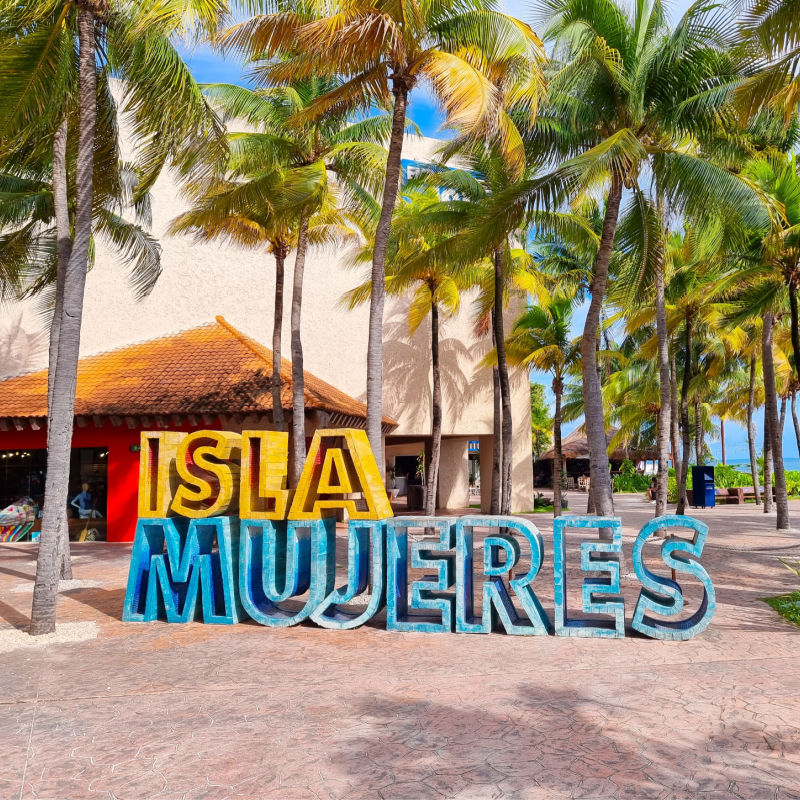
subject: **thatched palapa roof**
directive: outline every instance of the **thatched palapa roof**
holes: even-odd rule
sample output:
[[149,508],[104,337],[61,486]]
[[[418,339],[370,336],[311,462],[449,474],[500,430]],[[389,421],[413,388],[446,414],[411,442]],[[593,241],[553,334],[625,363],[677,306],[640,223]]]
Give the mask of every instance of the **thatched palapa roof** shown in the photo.
[[[578,428],[563,439],[562,444],[562,453],[564,458],[572,460],[589,460],[588,440],[582,428]],[[631,448],[617,447],[609,456],[610,460],[619,461],[626,459],[633,461],[658,459],[658,453],[654,450],[642,450]],[[606,433],[606,441],[608,446],[619,429],[611,426]],[[550,448],[536,460],[554,460],[554,449]]]

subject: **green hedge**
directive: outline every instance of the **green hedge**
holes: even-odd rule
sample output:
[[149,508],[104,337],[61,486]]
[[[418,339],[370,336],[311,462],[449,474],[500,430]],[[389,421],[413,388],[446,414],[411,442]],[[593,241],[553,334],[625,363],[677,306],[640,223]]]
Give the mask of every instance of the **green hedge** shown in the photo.
[[[719,488],[744,487],[750,487],[753,483],[750,472],[743,472],[735,467],[728,465],[715,465],[715,486]],[[800,495],[800,471],[787,469],[786,474],[787,491],[788,495]],[[677,485],[674,470],[669,469],[669,481],[668,498],[670,502],[677,502]],[[692,477],[690,468],[687,478],[687,489],[692,489]],[[759,468],[759,485],[764,487],[763,470]]]
[[613,476],[613,488],[614,492],[641,492],[646,491],[650,486],[651,480],[651,476],[637,473],[631,474],[624,474],[619,474]]

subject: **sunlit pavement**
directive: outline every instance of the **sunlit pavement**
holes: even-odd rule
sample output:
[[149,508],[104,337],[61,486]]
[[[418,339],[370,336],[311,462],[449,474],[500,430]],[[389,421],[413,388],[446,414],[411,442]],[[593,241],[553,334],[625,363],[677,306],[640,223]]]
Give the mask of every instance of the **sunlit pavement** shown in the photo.
[[[800,799],[800,630],[783,621],[759,598],[797,589],[798,581],[777,561],[777,555],[800,555],[800,531],[778,536],[761,510],[748,504],[694,512],[711,526],[703,561],[717,588],[717,613],[708,630],[691,641],[667,643],[630,635],[624,640],[388,633],[381,622],[355,631],[334,632],[307,625],[278,631],[247,623],[228,628],[202,625],[123,624],[120,620],[130,547],[89,543],[74,546],[75,578],[102,581],[101,587],[69,590],[59,601],[59,622],[97,621],[100,635],[94,640],[0,654],[0,798],[287,798],[695,798]],[[32,596],[18,588],[33,579],[35,546],[0,544],[0,627],[25,626]],[[637,495],[616,498],[625,528],[627,548],[654,508]],[[545,537],[546,562],[534,587],[552,616],[551,516],[532,515]],[[624,581],[628,622],[640,587],[636,579]],[[570,541],[572,589],[578,582],[577,534]],[[792,522],[800,529],[800,502],[792,503]],[[586,496],[570,495],[572,509],[581,511]]]

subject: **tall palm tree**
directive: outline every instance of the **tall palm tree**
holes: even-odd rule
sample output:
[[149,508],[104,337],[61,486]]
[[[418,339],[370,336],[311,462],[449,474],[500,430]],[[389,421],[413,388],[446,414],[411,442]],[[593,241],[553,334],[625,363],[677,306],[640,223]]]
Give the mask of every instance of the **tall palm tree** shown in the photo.
[[573,312],[573,299],[556,295],[548,304],[541,306],[532,306],[525,310],[515,323],[506,343],[509,362],[516,365],[525,366],[549,373],[553,377],[551,386],[555,400],[553,427],[554,457],[553,472],[554,504],[554,517],[562,514],[562,399],[567,371],[578,362],[580,351],[580,340],[570,338]]
[[800,312],[798,308],[798,292],[800,288],[800,175],[796,158],[792,155],[773,154],[751,160],[744,169],[744,174],[779,206],[781,213],[773,218],[773,230],[762,239],[762,255],[758,269],[774,271],[773,291],[787,296],[791,322],[790,328],[791,340],[796,379],[800,381]]
[[[177,232],[193,232],[202,239],[223,238],[245,246],[267,246],[275,258],[276,270],[273,327],[273,422],[282,429],[284,422],[280,396],[282,322],[285,260],[295,250],[291,321],[291,340],[293,372],[293,455],[292,482],[296,485],[305,458],[304,387],[301,329],[302,291],[307,247],[348,242],[357,236],[337,206],[341,199],[352,207],[354,197],[363,197],[363,190],[377,191],[386,152],[379,142],[388,135],[388,116],[382,115],[350,125],[343,116],[332,116],[303,128],[289,124],[292,116],[331,88],[332,81],[313,79],[290,86],[258,90],[227,84],[204,85],[204,92],[226,119],[244,122],[254,130],[226,134],[230,153],[223,177],[212,176],[189,187],[195,199],[194,207],[174,220],[172,229]],[[341,187],[341,193],[328,180],[328,173],[333,171]]]
[[[599,246],[594,260],[590,301],[582,341],[583,386],[593,501],[598,514],[611,514],[613,503],[607,455],[602,396],[596,361],[597,338],[624,190],[629,190],[632,205],[657,199],[674,214],[723,208],[729,214],[739,213],[751,221],[762,212],[756,206],[757,198],[744,182],[686,145],[692,135],[717,127],[739,78],[735,63],[722,52],[721,21],[712,3],[699,2],[690,8],[673,30],[669,28],[662,3],[639,0],[629,9],[611,0],[553,0],[542,5],[542,20],[550,21],[544,37],[554,43],[553,59],[560,67],[549,83],[549,103],[541,111],[534,133],[542,159],[566,159],[552,174],[533,181],[507,203],[512,206],[522,201],[539,206],[569,196],[583,196],[605,187],[607,196]],[[659,347],[664,422],[670,402],[668,350]],[[659,331],[664,340],[663,317],[660,313]]]
[[[305,458],[305,398],[301,328],[302,299],[306,258],[309,246],[356,240],[353,225],[369,227],[375,214],[373,197],[382,187],[386,152],[383,143],[389,138],[391,118],[382,113],[349,123],[347,110],[333,111],[318,119],[307,119],[301,124],[297,123],[303,112],[338,85],[338,79],[313,77],[287,85],[258,90],[227,84],[206,85],[203,92],[227,120],[242,120],[255,130],[228,134],[230,157],[227,167],[236,184],[219,199],[219,211],[245,208],[281,231],[284,246],[291,241],[295,252],[290,321],[293,399],[292,422],[292,486],[298,483]],[[280,331],[273,330],[273,349]],[[202,195],[207,190],[201,180],[199,190]],[[273,398],[280,390],[273,382]]]
[[761,505],[761,495],[756,444],[756,432],[754,420],[755,409],[763,404],[763,383],[759,378],[758,365],[759,361],[761,333],[754,325],[747,330],[747,342],[737,358],[732,360],[731,367],[722,388],[714,405],[714,411],[722,417],[732,420],[744,426],[746,430],[750,463],[751,478],[753,483],[756,505]]
[[[0,239],[0,297],[14,282],[16,294],[40,295],[44,318],[49,320],[50,335],[48,359],[48,410],[53,406],[53,389],[63,303],[64,272],[72,250],[71,231],[75,208],[73,190],[76,140],[68,134],[77,127],[76,111],[71,100],[52,138],[52,148],[43,146],[49,135],[47,131],[2,157],[0,165],[0,183],[3,192],[0,204],[0,225],[5,233]],[[129,269],[130,280],[139,298],[149,293],[160,273],[160,247],[146,229],[151,225],[149,195],[137,192],[142,175],[137,166],[120,161],[116,108],[105,73],[97,71],[98,130],[95,139],[94,167],[96,175],[93,209],[94,231],[115,250]],[[61,577],[67,580],[71,577],[66,507],[60,513],[58,537],[61,557]],[[128,222],[121,213],[134,211],[136,222]]]
[[425,182],[456,194],[459,199],[449,204],[450,235],[443,238],[428,252],[417,255],[418,260],[437,258],[489,265],[480,274],[476,327],[479,332],[491,331],[495,354],[493,377],[495,404],[495,464],[500,464],[498,506],[491,505],[493,513],[510,513],[512,490],[512,442],[513,426],[510,381],[505,353],[505,330],[503,314],[512,294],[528,294],[544,302],[558,279],[543,272],[522,244],[529,238],[528,230],[535,230],[537,235],[576,245],[587,251],[597,247],[597,237],[588,220],[582,216],[560,210],[534,209],[526,213],[517,208],[511,213],[496,214],[497,205],[504,206],[507,196],[513,196],[520,185],[528,185],[534,178],[536,165],[532,163],[521,170],[510,165],[500,152],[464,134],[443,149],[441,157],[446,164],[451,157],[457,166],[426,175]]
[[769,154],[752,159],[742,172],[780,209],[780,213],[773,216],[771,228],[754,232],[741,260],[742,268],[735,276],[739,289],[737,299],[740,311],[737,316],[740,320],[751,321],[755,314],[761,317],[761,349],[765,404],[765,461],[765,484],[765,511],[771,506],[772,483],[767,474],[768,468],[774,469],[774,499],[777,512],[776,525],[778,529],[789,528],[789,509],[783,460],[782,429],[778,408],[778,395],[776,385],[776,348],[774,340],[774,327],[788,309],[790,319],[790,339],[795,357],[791,359],[781,358],[789,366],[793,360],[796,369],[800,342],[796,292],[800,279],[797,263],[800,256],[800,237],[797,232],[800,221],[800,183],[794,159],[780,154]]
[[319,75],[340,75],[343,82],[304,111],[300,118],[315,119],[332,112],[368,110],[374,106],[393,108],[381,209],[374,236],[367,364],[367,433],[375,454],[382,452],[382,383],[386,253],[401,173],[401,156],[409,94],[419,85],[428,85],[444,111],[446,122],[477,136],[494,135],[498,147],[517,165],[524,164],[524,152],[517,130],[504,111],[501,94],[486,73],[495,63],[513,64],[515,72],[527,75],[518,90],[519,98],[534,113],[544,89],[541,67],[544,58],[541,43],[528,25],[497,11],[489,0],[476,0],[466,5],[459,0],[407,1],[400,4],[386,0],[354,0],[342,6],[307,6],[302,9],[257,16],[230,29],[221,37],[222,47],[235,48],[250,56],[282,57],[261,70],[266,81],[284,83]]
[[[404,192],[403,200],[394,215],[387,253],[386,292],[390,295],[411,295],[408,315],[409,337],[413,335],[428,316],[431,322],[431,340],[430,344],[432,375],[431,402],[431,457],[426,473],[425,513],[430,516],[435,515],[440,469],[443,408],[440,350],[441,321],[459,312],[462,291],[474,284],[477,279],[474,268],[460,259],[454,263],[440,259],[430,261],[418,259],[419,253],[430,252],[442,235],[439,231],[449,215],[449,204],[440,200],[436,188],[419,188]],[[351,308],[369,299],[372,285],[369,279],[344,296]],[[369,242],[356,261],[365,262],[371,258],[371,249]]]
[[[69,87],[73,85],[78,121],[78,138],[76,154],[74,231],[68,260],[64,264],[62,312],[58,324],[58,342],[48,426],[48,461],[43,522],[33,599],[30,632],[35,635],[54,631],[57,588],[62,560],[59,528],[66,502],[84,290],[93,222],[96,133],[98,114],[98,65],[126,81],[125,105],[137,138],[147,143],[141,154],[143,177],[139,192],[147,191],[163,165],[197,135],[219,141],[221,130],[170,40],[191,7],[196,11],[204,5],[176,3],[153,14],[153,3],[131,3],[111,8],[105,0],[84,0],[78,3],[13,4],[0,27],[0,70],[4,75],[0,100],[8,111],[0,124],[0,158],[43,135],[53,137],[61,128],[68,109]],[[183,168],[193,165],[182,153]],[[222,9],[216,3],[214,15]]]

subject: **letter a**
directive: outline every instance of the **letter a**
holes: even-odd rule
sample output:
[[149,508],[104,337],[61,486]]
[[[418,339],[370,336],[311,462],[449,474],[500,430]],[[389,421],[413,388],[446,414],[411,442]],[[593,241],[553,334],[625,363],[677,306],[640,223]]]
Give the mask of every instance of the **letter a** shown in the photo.
[[296,520],[318,519],[324,516],[333,516],[338,509],[346,511],[350,519],[360,520],[365,519],[378,520],[390,518],[393,514],[375,459],[370,447],[365,431],[357,429],[323,429],[315,432],[297,489],[292,502],[289,519]]

